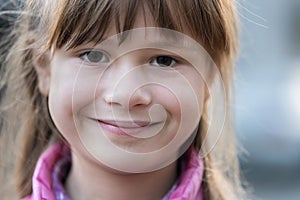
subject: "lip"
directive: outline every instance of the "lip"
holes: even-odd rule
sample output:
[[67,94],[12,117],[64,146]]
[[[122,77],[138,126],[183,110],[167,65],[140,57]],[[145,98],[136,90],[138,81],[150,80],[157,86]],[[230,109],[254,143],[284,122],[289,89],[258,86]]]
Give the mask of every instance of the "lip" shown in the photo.
[[151,125],[151,122],[143,121],[123,121],[107,120],[96,120],[99,122],[110,125],[122,128],[138,128],[145,127]]
[[137,135],[150,126],[151,126],[157,123],[153,123],[145,121],[125,121],[105,120],[97,120],[97,121],[101,128],[105,130],[107,132],[117,135],[129,136],[133,136]]

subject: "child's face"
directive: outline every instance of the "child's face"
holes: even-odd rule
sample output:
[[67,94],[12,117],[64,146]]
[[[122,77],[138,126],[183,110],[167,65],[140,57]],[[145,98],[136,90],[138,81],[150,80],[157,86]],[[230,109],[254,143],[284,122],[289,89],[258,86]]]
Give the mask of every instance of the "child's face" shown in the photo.
[[[191,144],[201,117],[203,104],[205,83],[197,68],[191,64],[189,59],[194,59],[191,55],[195,54],[197,59],[202,56],[197,54],[194,49],[188,49],[189,45],[184,46],[182,42],[175,40],[173,32],[162,34],[159,30],[151,28],[131,30],[129,36],[119,45],[117,36],[110,37],[117,33],[113,29],[109,30],[105,41],[95,46],[87,44],[68,50],[64,48],[55,51],[54,56],[50,63],[48,77],[39,77],[49,83],[49,94],[49,107],[51,116],[56,126],[69,143],[74,153],[83,158],[89,160],[99,161],[103,164],[115,169],[128,172],[140,172],[158,169],[176,160],[181,153]],[[143,14],[137,17],[136,27],[144,27]],[[151,18],[146,20],[151,23]],[[187,146],[183,146],[186,142]]]

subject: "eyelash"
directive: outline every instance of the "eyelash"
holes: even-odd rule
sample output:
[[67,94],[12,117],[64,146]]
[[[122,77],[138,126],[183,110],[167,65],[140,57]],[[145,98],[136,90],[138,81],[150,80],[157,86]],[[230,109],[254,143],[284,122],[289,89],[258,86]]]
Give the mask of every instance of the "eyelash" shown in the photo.
[[[94,64],[106,63],[110,61],[109,56],[107,56],[105,52],[97,50],[88,50],[90,51],[86,51],[80,54],[79,57],[83,60],[89,63]],[[178,60],[173,57],[169,55],[158,55],[153,57],[152,57],[149,62],[152,65],[159,67],[172,67],[179,62],[178,61]],[[89,57],[88,59],[88,54],[90,54],[91,53],[98,53],[98,57],[101,53],[102,55],[100,56],[102,56],[99,61],[91,61]],[[170,59],[168,60],[160,60],[163,61],[171,61],[171,63],[166,65],[158,62],[160,61],[156,60],[160,58],[161,59]]]
[[[150,64],[155,65],[161,67],[172,67],[176,64],[178,63],[177,59],[173,58],[172,56],[166,55],[158,55],[160,56],[155,56],[155,57],[151,59]],[[157,58],[164,58],[171,59],[171,63],[168,65],[160,64],[156,61],[155,60],[155,59],[159,59]],[[153,62],[155,61],[155,63]]]
[[[88,51],[86,51],[80,54],[79,57],[85,61],[89,63],[96,64],[102,63],[106,63],[109,62],[110,58],[109,60],[109,56],[105,55],[107,54],[102,51],[92,50]],[[99,61],[91,61],[89,57],[88,59],[88,54],[91,54],[89,53],[94,53],[103,54],[100,56],[102,56]]]

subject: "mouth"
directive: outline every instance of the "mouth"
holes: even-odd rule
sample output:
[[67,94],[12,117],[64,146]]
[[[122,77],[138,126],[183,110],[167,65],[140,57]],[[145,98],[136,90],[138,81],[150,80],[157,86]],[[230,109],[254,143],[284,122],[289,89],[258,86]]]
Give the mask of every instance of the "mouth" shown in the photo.
[[98,123],[101,128],[106,132],[108,132],[116,135],[131,136],[133,137],[138,135],[145,131],[149,127],[159,123],[155,123],[146,121],[126,121],[106,120],[97,120]]
[[107,120],[96,120],[100,123],[101,123],[117,127],[122,128],[137,128],[146,127],[152,124],[150,123],[152,122],[142,121],[123,121]]

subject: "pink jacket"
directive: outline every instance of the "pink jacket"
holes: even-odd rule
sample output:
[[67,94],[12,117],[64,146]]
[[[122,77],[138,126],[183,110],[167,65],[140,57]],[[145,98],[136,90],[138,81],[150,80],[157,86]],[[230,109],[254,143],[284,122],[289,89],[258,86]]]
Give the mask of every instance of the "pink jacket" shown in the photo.
[[[54,168],[58,161],[70,151],[63,143],[56,143],[45,151],[41,156],[38,161],[36,166],[32,180],[32,194],[22,200],[70,200],[67,196],[64,191],[60,194],[55,196],[55,192],[53,188],[53,179],[52,177]],[[182,173],[177,183],[171,190],[162,200],[203,200],[202,190],[201,186],[203,174],[203,162],[196,151],[191,148],[187,153],[187,163],[185,163],[185,168]]]

